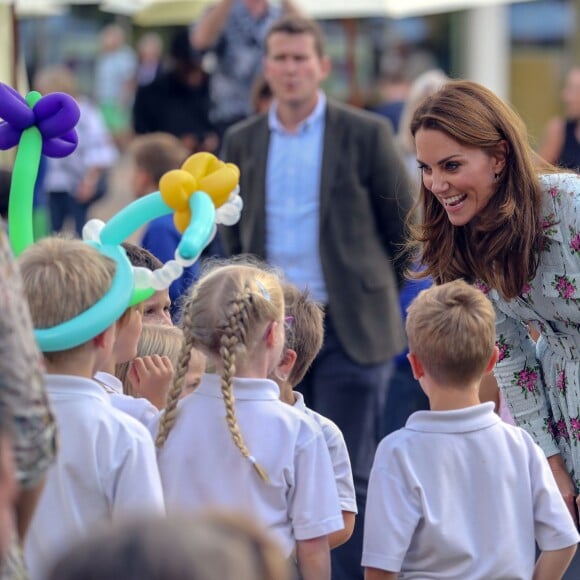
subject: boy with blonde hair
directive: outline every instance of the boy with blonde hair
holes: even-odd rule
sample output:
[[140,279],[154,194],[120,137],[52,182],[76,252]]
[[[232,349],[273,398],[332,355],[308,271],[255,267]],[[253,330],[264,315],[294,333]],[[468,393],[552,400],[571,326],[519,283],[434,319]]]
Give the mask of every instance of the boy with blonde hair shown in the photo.
[[330,454],[344,522],[344,528],[329,535],[329,544],[332,549],[348,541],[353,532],[357,510],[357,506],[349,454],[341,431],[334,422],[306,406],[303,395],[294,389],[302,380],[322,346],[324,331],[324,313],[320,305],[311,298],[308,291],[302,291],[291,283],[283,283],[285,306],[285,343],[280,363],[274,373],[274,378],[280,389],[280,399],[307,414],[321,430]]
[[[116,324],[114,320],[109,326],[85,342],[64,351],[44,353],[46,371],[45,384],[57,421],[60,438],[60,447],[56,463],[49,470],[45,489],[34,516],[25,546],[27,562],[32,580],[45,578],[52,564],[72,541],[84,536],[96,523],[144,512],[164,514],[162,491],[152,441],[145,427],[112,407],[108,395],[92,378],[113,353],[116,337]],[[76,240],[46,238],[24,250],[19,259],[24,290],[29,302],[33,322],[36,329],[51,328],[70,320],[96,304],[111,287],[117,264],[89,244]]]
[[[422,291],[409,308],[406,326],[409,339],[409,359],[413,372],[429,399],[431,411],[418,411],[408,419],[406,426],[384,438],[377,450],[369,484],[362,563],[366,569],[365,580],[390,580],[402,576],[412,579],[444,578],[451,580],[504,578],[544,580],[556,580],[562,577],[575,552],[579,535],[555,482],[545,456],[525,431],[504,423],[494,412],[494,403],[480,403],[478,392],[482,376],[491,372],[498,358],[498,350],[495,344],[495,320],[493,307],[483,293],[462,281],[455,281]],[[535,541],[542,552],[535,566]]]

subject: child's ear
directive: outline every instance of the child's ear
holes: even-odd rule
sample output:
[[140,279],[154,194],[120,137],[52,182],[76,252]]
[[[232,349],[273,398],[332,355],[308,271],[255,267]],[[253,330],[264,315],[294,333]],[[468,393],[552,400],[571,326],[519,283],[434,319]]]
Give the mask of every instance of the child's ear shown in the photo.
[[492,372],[495,366],[499,359],[499,348],[495,345],[491,356],[485,369],[484,374],[488,374]]
[[290,375],[291,372],[296,362],[297,358],[297,353],[292,349],[287,348],[283,353],[280,361],[277,368],[276,374],[281,377],[286,381]]
[[108,347],[113,345],[116,339],[117,323],[112,324],[112,325],[95,337],[91,341],[94,347],[98,349],[107,349]]
[[268,324],[264,337],[267,347],[271,347],[276,344],[278,323],[277,321],[273,321]]
[[425,374],[424,370],[420,361],[413,353],[407,354],[407,358],[410,364],[412,370],[413,376],[417,381],[422,378]]

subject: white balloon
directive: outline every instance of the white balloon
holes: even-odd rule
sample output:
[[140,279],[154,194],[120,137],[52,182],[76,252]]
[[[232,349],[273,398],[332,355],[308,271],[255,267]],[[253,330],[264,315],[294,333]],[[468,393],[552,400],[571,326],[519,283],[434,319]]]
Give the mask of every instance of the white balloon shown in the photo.
[[91,219],[83,225],[82,234],[82,239],[85,241],[93,241],[100,242],[100,236],[101,232],[105,225],[104,221],[97,219]]

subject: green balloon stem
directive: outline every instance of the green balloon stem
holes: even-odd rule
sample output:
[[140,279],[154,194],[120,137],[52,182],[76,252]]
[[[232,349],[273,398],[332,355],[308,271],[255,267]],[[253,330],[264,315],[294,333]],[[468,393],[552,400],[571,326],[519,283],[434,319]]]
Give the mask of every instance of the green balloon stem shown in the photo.
[[[14,254],[18,256],[28,246],[34,243],[33,222],[33,203],[34,191],[40,163],[42,147],[42,137],[40,132],[34,125],[22,133],[14,164],[10,192],[8,213],[9,231],[9,236]],[[31,92],[27,97],[27,102],[29,97],[35,97]]]

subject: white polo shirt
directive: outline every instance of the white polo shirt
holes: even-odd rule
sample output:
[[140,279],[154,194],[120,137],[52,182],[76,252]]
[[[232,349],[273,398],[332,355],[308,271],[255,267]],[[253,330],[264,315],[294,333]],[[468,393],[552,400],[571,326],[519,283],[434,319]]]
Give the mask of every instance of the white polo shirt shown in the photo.
[[117,409],[129,415],[144,425],[148,428],[157,417],[160,411],[147,399],[142,397],[135,397],[127,395],[123,392],[123,384],[117,377],[106,372],[99,371],[94,376],[95,380],[99,382],[104,389],[110,396],[111,404]]
[[230,508],[248,513],[270,528],[279,539],[287,556],[291,554],[296,540],[305,540],[329,534],[344,528],[331,462],[322,433],[303,413],[280,401],[278,387],[275,382],[265,379],[234,379],[235,408],[240,430],[250,452],[267,472],[271,481],[267,484],[261,480],[249,460],[244,458],[232,440],[225,418],[225,408],[220,389],[220,376],[204,375],[198,389],[179,402],[177,420],[158,458],[168,513],[180,513],[214,507]]
[[342,433],[338,426],[331,420],[307,407],[302,394],[294,390],[295,402],[293,407],[304,412],[313,419],[320,428],[324,437],[330,455],[337,487],[341,509],[350,512],[357,513],[357,507],[355,491],[350,460],[347,447]]
[[400,579],[486,580],[500,578],[528,580],[532,577],[535,560],[535,540],[541,550],[557,550],[576,544],[580,538],[555,482],[544,454],[527,433],[520,428],[505,424],[493,411],[493,402],[452,411],[419,411],[410,416],[404,428],[389,435],[379,444],[370,478],[366,510],[362,565],[400,573]]
[[45,383],[52,408],[56,418],[59,434],[59,447],[56,463],[49,469],[45,487],[32,521],[26,540],[25,554],[31,580],[39,580],[46,577],[56,559],[75,541],[85,536],[95,524],[129,515],[164,514],[162,489],[156,463],[154,446],[149,433],[143,425],[113,408],[107,395],[99,384],[92,380],[73,376],[45,375]]

